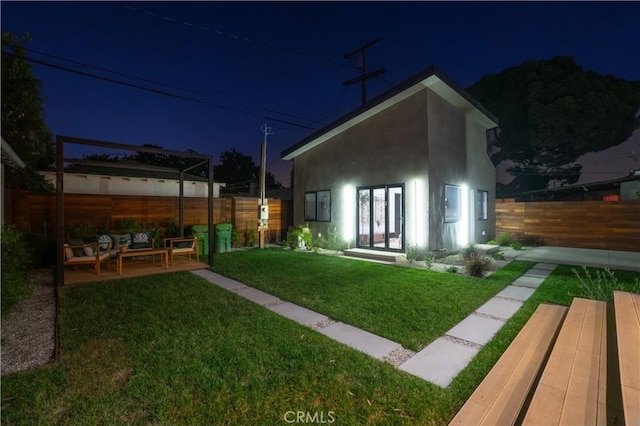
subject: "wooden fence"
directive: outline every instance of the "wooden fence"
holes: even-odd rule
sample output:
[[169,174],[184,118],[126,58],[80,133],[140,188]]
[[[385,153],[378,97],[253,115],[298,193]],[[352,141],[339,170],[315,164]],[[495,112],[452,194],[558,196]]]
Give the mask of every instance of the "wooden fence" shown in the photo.
[[517,238],[523,236],[540,236],[546,245],[567,247],[603,249],[630,251],[640,251],[640,201],[620,201],[616,202],[596,201],[558,201],[554,202],[496,202],[496,234],[509,233]]
[[[65,194],[65,227],[84,225],[91,225],[100,231],[108,224],[110,229],[117,230],[118,221],[125,219],[135,219],[138,223],[148,225],[153,224],[166,226],[172,219],[178,221],[179,211],[179,197],[72,194]],[[41,235],[47,235],[49,239],[55,239],[56,231],[56,193],[31,193],[20,191],[8,191],[5,195],[5,222],[16,224],[21,230]],[[214,223],[231,222],[234,228],[242,233],[257,228],[258,212],[258,198],[240,197],[223,197],[214,199]],[[277,199],[269,199],[269,241],[274,242],[283,239],[290,224],[290,202]],[[189,198],[184,198],[184,226],[202,224],[207,224],[207,198]]]

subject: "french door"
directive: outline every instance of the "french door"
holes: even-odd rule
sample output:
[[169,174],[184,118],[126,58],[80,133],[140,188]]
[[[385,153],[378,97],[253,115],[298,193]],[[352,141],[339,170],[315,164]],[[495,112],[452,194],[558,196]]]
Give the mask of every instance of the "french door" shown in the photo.
[[385,186],[361,187],[357,188],[357,221],[358,247],[363,248],[400,251],[404,251],[404,225],[403,221],[404,199],[404,185],[387,185]]

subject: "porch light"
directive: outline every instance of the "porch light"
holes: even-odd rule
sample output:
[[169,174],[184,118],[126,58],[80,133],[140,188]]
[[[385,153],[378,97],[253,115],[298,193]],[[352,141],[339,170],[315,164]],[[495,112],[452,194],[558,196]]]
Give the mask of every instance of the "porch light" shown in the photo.
[[469,197],[469,188],[467,184],[462,184],[460,188],[461,198],[460,203],[461,201],[460,213],[461,211],[460,223],[459,221],[460,226],[458,230],[458,244],[462,247],[466,247],[469,242],[469,229],[471,212],[469,206],[470,208]]
[[347,184],[342,187],[342,240],[350,244],[355,239],[355,218],[356,190],[354,185]]

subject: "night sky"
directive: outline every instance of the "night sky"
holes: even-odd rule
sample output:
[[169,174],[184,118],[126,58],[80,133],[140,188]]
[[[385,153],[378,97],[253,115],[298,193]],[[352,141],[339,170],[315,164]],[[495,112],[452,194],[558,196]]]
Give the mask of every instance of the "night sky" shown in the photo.
[[[153,143],[168,149],[191,149],[218,157],[220,153],[234,148],[259,160],[262,123],[268,122],[274,133],[268,137],[268,168],[282,184],[289,185],[289,162],[279,160],[280,152],[319,128],[360,105],[360,85],[344,86],[342,82],[359,75],[354,61],[343,60],[343,55],[378,37],[383,39],[366,51],[367,70],[385,68],[387,73],[368,82],[369,99],[433,64],[465,88],[483,77],[532,59],[548,59],[557,55],[571,55],[586,69],[630,80],[640,80],[640,2],[493,2],[348,2],[131,2],[1,2],[1,29],[16,34],[31,33],[28,56],[40,61],[174,95],[170,96],[125,86],[33,63],[34,76],[43,81],[47,124],[54,134],[133,144]],[[582,182],[611,179],[627,174],[628,168],[640,165],[624,158],[626,153],[640,144],[640,135],[637,131],[631,140],[611,154],[587,160]],[[72,152],[76,156],[97,152],[92,147]]]

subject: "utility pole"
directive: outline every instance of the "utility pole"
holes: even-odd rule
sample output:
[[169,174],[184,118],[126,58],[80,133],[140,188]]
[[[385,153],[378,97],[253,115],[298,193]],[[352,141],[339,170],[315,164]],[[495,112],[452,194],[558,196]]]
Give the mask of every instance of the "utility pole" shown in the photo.
[[259,243],[259,248],[265,248],[266,246],[265,237],[268,230],[268,221],[269,215],[268,208],[268,204],[266,196],[266,158],[267,136],[272,134],[271,129],[265,122],[260,129],[264,136],[261,146],[260,175],[260,180],[259,184],[260,188],[259,213],[258,227]]
[[346,86],[360,82],[361,86],[362,104],[364,105],[367,99],[366,92],[366,80],[385,73],[386,69],[379,69],[368,72],[366,70],[366,49],[372,46],[383,39],[378,38],[373,41],[367,42],[362,46],[351,52],[343,55],[343,59],[347,59],[357,54],[361,60],[360,66],[356,65],[356,69],[360,71],[361,75],[352,79],[343,82],[342,84]]

